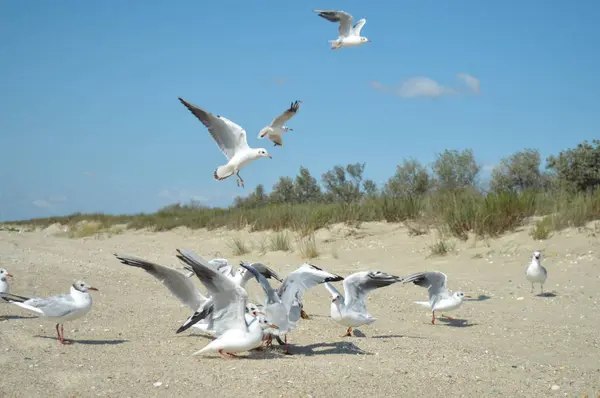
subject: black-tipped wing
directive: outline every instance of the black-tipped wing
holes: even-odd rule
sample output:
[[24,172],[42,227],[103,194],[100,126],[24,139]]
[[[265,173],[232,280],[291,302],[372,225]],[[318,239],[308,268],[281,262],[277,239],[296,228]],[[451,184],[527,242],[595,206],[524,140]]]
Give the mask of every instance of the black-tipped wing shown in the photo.
[[227,158],[229,160],[234,156],[237,151],[243,150],[248,148],[246,134],[245,130],[240,126],[228,119],[219,115],[215,115],[193,104],[186,101],[179,97],[180,102],[206,126],[218,146]]
[[148,273],[163,283],[169,290],[176,297],[193,311],[198,310],[204,304],[207,299],[187,276],[175,269],[157,264],[134,256],[126,255],[114,254],[117,259],[123,264],[143,269]]
[[281,127],[296,114],[300,107],[301,101],[296,101],[291,103],[290,107],[287,109],[280,115],[272,120],[271,125],[273,127]]
[[339,23],[339,27],[338,31],[340,36],[344,37],[350,35],[353,25],[353,19],[352,15],[344,11],[332,10],[314,10],[312,11],[318,13],[318,15],[327,20],[334,23]]
[[441,298],[449,296],[449,294],[446,283],[447,283],[447,277],[444,273],[436,271],[430,272],[422,272],[413,274],[406,276],[403,280],[404,283],[413,283],[418,286],[428,289],[429,301],[431,303],[435,302]]
[[361,271],[353,274],[345,278],[343,283],[345,292],[345,305],[347,309],[361,313],[366,313],[366,305],[365,300],[368,293],[378,288],[385,287],[398,282],[402,281],[402,278],[382,272],[376,271]]

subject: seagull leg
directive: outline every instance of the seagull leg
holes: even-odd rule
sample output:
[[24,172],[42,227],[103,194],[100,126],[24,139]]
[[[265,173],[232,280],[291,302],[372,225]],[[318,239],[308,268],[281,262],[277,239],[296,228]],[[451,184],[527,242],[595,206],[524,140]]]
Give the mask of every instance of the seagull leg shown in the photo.
[[285,343],[286,342],[282,341],[280,337],[276,335],[275,337],[279,345],[284,345]]
[[303,319],[309,319],[309,317],[307,313],[303,310],[302,309],[300,314]]
[[62,336],[60,334],[59,325],[57,322],[56,327],[56,329],[58,337],[59,342],[62,343]]
[[239,172],[240,171],[236,172],[236,177],[237,175],[236,179],[239,178],[238,186],[240,186],[241,183],[241,187],[244,188],[244,181],[240,175]]
[[533,293],[534,291],[534,285],[535,284],[531,283],[531,287],[532,285],[530,293]]
[[450,320],[455,320],[455,318],[448,316],[447,316],[443,314],[442,313],[442,317],[444,317]]
[[62,335],[60,343],[64,345],[69,345],[73,343],[72,341],[68,341],[64,339],[64,327],[61,323],[60,330],[61,328],[61,335]]
[[434,324],[435,324],[435,311],[432,311],[432,318],[431,323]]
[[287,341],[287,333],[285,336],[285,349],[286,347],[285,355],[292,355],[289,351],[289,349]]
[[231,360],[235,359],[239,359],[237,358],[231,357],[228,355],[224,353],[222,349],[219,349],[218,352],[223,358]]
[[342,337],[350,337],[352,336],[351,331],[352,333],[352,327],[349,327],[347,330],[345,335],[341,336]]
[[541,294],[543,294],[544,293],[543,288],[543,284],[541,284]]

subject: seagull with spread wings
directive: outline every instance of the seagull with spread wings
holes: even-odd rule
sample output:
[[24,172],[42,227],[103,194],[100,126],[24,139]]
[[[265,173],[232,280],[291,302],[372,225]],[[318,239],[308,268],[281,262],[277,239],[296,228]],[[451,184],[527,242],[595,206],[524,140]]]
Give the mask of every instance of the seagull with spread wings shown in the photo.
[[248,147],[246,132],[243,128],[232,121],[222,116],[213,114],[197,106],[179,98],[180,102],[206,126],[209,132],[227,159],[227,164],[217,167],[214,172],[214,180],[223,180],[235,174],[237,185],[244,187],[244,182],[239,173],[240,169],[253,161],[262,157],[272,158],[264,148],[252,148]]
[[293,131],[293,129],[284,124],[291,119],[297,112],[302,102],[300,101],[296,101],[291,103],[290,107],[277,117],[273,119],[271,123],[259,131],[258,139],[267,137],[271,141],[274,143],[274,146],[283,146],[282,135],[289,131]]
[[[432,318],[431,323],[435,325],[435,311],[448,312],[458,309],[462,304],[464,298],[471,298],[471,296],[466,295],[461,291],[456,291],[451,295],[447,287],[447,275],[441,272],[436,271],[432,272],[421,272],[409,275],[404,278],[403,283],[411,283],[428,289],[428,301],[414,303],[430,308],[432,311]],[[449,317],[442,314],[442,317],[452,320],[455,318]]]
[[335,40],[329,40],[332,50],[337,50],[343,47],[353,47],[361,45],[371,41],[369,39],[360,35],[361,30],[366,23],[366,19],[362,18],[357,23],[353,25],[353,16],[345,11],[329,10],[312,10],[315,12],[321,17],[331,22],[339,23],[339,29],[338,27],[339,37]]
[[323,283],[332,296],[332,301],[330,311],[331,317],[337,322],[348,327],[346,334],[341,337],[351,337],[352,328],[367,324],[371,324],[377,320],[367,312],[365,302],[367,294],[376,289],[388,286],[397,282],[401,282],[402,278],[382,272],[376,271],[363,271],[354,273],[349,276],[344,278],[343,284],[345,293],[345,297],[329,283]]

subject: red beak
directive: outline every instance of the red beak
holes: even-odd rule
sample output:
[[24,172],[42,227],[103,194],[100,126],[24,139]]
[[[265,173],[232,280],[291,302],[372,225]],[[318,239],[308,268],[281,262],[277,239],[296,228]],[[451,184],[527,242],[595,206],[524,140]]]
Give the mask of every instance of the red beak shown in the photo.
[[6,274],[7,276],[12,278],[14,276],[12,274],[8,273]]
[[468,298],[473,298],[470,296],[466,295],[463,297]]
[[98,291],[98,289],[94,287],[89,287],[88,290],[97,291]]

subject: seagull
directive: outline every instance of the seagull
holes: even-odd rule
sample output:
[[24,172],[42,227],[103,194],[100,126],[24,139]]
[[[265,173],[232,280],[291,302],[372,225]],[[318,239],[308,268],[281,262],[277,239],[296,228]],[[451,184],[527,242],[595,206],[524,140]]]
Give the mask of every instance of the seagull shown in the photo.
[[286,109],[283,113],[276,118],[272,120],[271,124],[263,128],[259,133],[258,138],[262,138],[266,137],[275,144],[273,146],[283,146],[283,143],[281,135],[289,131],[294,131],[290,127],[283,125],[288,121],[296,114],[300,106],[301,101],[296,101],[291,103],[290,108]]
[[240,169],[255,160],[264,157],[272,158],[264,148],[249,148],[247,141],[246,132],[243,128],[232,121],[222,116],[212,114],[193,104],[187,102],[179,97],[180,102],[184,105],[208,128],[209,132],[225,156],[228,160],[227,164],[217,167],[214,172],[214,180],[223,180],[235,174],[237,185],[244,187],[244,182],[239,173]]
[[403,280],[402,278],[378,271],[363,271],[354,273],[344,278],[343,285],[346,296],[345,297],[328,282],[323,283],[332,297],[332,301],[330,311],[331,317],[337,322],[348,327],[346,334],[341,337],[350,337],[353,327],[374,323],[377,320],[367,312],[365,300],[368,293],[378,288],[385,287]]
[[546,268],[541,265],[541,252],[537,251],[533,253],[531,261],[526,270],[526,278],[532,284],[531,293],[535,292],[534,291],[534,283],[540,283],[541,287],[541,292],[543,295],[543,286],[547,278],[547,272]]
[[[193,326],[201,330],[212,334],[215,332],[212,328],[212,322],[210,306],[212,302],[208,300],[202,307],[197,309],[181,326],[175,333],[180,333]],[[177,249],[177,257],[186,264],[185,269],[193,271],[193,263],[202,263],[206,261],[191,251],[186,249]],[[241,267],[236,274],[223,274],[244,289],[247,282],[254,277],[252,273],[247,270],[242,262]],[[261,263],[252,263],[253,267],[262,275],[266,278],[272,278],[282,282],[283,280],[279,277],[275,271]]]
[[[242,265],[247,269],[251,271],[259,282],[263,289],[265,294],[264,314],[269,322],[278,326],[274,331],[267,330],[267,334],[276,336],[280,345],[281,343],[279,336],[285,335],[286,354],[289,354],[287,343],[287,334],[295,329],[296,324],[300,317],[301,307],[300,301],[305,291],[321,283],[340,281],[345,278],[328,272],[314,265],[308,263],[304,263],[297,269],[288,275],[278,290],[274,290],[270,285],[267,279],[262,275],[250,264]],[[271,340],[268,340],[268,346]]]
[[371,41],[368,38],[360,36],[361,30],[366,23],[366,19],[360,19],[353,27],[353,16],[344,11],[328,10],[312,10],[323,18],[331,22],[335,22],[339,23],[339,37],[335,40],[329,40],[332,50],[337,50],[343,47],[352,47],[361,45]]
[[217,332],[218,337],[204,347],[191,355],[199,355],[205,353],[218,352],[224,359],[235,359],[234,353],[250,350],[261,346],[263,338],[263,330],[270,328],[277,329],[277,325],[268,323],[265,317],[260,314],[250,322],[246,322],[245,312],[247,307],[248,296],[246,290],[231,279],[215,270],[204,260],[198,256],[191,258],[182,254],[189,262],[197,276],[205,286],[209,293],[212,301],[211,309],[214,327]]
[[[173,268],[161,265],[130,255],[114,254],[123,264],[136,267],[141,268],[162,282],[176,298],[193,311],[194,313],[177,332],[178,333],[188,328],[198,321],[203,320],[203,323],[198,325],[197,328],[209,334],[213,334],[210,321],[212,312],[210,308],[211,300],[203,294],[189,278],[187,275]],[[226,259],[216,258],[207,263],[212,269],[225,275],[237,284],[244,288],[248,280],[252,278],[252,274],[248,273],[249,277],[239,272],[237,276],[230,276],[231,266]],[[275,272],[264,265],[262,271],[269,277],[274,277],[279,278]],[[189,255],[197,257],[194,253],[188,251]],[[196,320],[193,324],[188,325],[192,320]]]
[[[9,293],[9,288],[8,279],[9,277],[13,277],[6,269],[2,268],[0,268],[0,294],[5,293]],[[0,321],[5,321],[8,319],[5,317],[0,317]]]
[[45,298],[34,297],[30,298],[11,294],[1,294],[0,297],[6,301],[41,315],[41,316],[57,321],[56,328],[59,343],[64,344],[72,344],[72,341],[64,340],[63,322],[67,321],[74,320],[84,316],[91,310],[92,304],[92,298],[88,291],[97,291],[98,289],[90,286],[82,281],[77,281],[71,286],[69,294],[61,294]]
[[[458,309],[462,304],[464,298],[472,298],[459,291],[455,292],[451,295],[448,290],[446,285],[447,281],[447,276],[441,272],[435,271],[433,272],[422,272],[409,275],[403,279],[403,283],[413,283],[418,286],[424,287],[428,289],[429,302],[414,302],[417,304],[430,308],[432,311],[432,318],[431,323],[435,325],[435,311],[446,312]],[[442,317],[452,320],[455,318],[449,317],[442,314]]]

